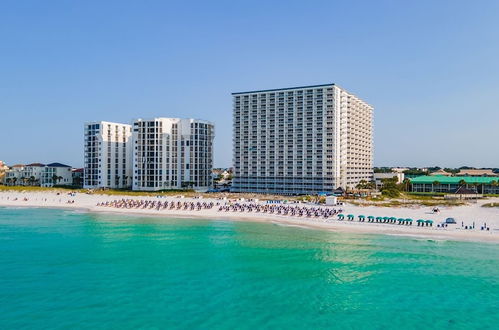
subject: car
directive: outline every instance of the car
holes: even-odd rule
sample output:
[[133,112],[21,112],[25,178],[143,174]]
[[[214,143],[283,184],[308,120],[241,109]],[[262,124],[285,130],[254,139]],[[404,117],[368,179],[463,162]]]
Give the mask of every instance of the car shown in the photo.
[[455,219],[453,218],[447,218],[445,221],[446,224],[455,224],[457,223]]

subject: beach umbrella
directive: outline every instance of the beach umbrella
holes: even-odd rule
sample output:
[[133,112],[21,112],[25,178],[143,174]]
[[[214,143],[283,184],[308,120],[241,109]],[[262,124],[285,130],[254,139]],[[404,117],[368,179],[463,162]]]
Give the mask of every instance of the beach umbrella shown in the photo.
[[405,222],[405,219],[403,218],[399,218],[397,219],[400,225],[402,223]]
[[374,216],[371,216],[371,215],[367,217],[369,222],[372,222],[374,220]]
[[405,221],[411,225],[412,225],[413,219],[409,218],[406,218]]
[[342,214],[338,214],[338,218],[339,220],[343,220],[345,216]]
[[360,215],[358,216],[359,220],[360,221],[364,221],[365,220],[365,216],[364,215]]
[[396,223],[394,222],[398,219],[394,217],[390,217],[390,222]]
[[380,216],[376,217],[376,221],[378,222],[382,220],[382,217],[378,217]]
[[354,219],[354,215],[350,214],[348,216],[347,214],[347,218],[350,220],[353,220]]
[[430,226],[432,226],[433,222],[432,220],[426,220],[425,223]]
[[423,223],[425,223],[425,220],[421,219],[419,219],[416,221],[418,226],[419,226]]

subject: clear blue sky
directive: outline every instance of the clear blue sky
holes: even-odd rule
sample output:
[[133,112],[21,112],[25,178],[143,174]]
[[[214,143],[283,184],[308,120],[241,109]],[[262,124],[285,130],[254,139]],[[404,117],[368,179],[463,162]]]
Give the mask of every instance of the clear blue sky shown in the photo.
[[4,1],[0,2],[0,159],[8,163],[47,162],[57,161],[76,166],[82,166],[83,122],[97,120],[128,122],[137,117],[147,118],[157,116],[190,117],[212,120],[216,125],[215,166],[231,166],[232,113],[230,92],[334,82],[375,106],[375,165],[421,166],[426,165],[499,167],[499,1],[178,1]]

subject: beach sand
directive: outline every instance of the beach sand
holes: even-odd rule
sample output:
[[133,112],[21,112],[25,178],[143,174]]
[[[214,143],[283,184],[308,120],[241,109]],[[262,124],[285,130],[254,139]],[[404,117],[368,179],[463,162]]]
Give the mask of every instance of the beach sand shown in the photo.
[[[200,201],[224,203],[227,201],[216,199],[198,199],[188,198],[133,196],[114,196],[77,193],[74,197],[64,193],[58,194],[54,192],[0,192],[0,207],[33,207],[79,209],[91,212],[109,212],[122,214],[182,218],[222,219],[238,221],[252,221],[276,223],[286,225],[325,230],[347,232],[398,235],[443,240],[478,241],[499,243],[499,208],[487,208],[480,206],[486,203],[494,202],[499,203],[499,198],[485,200],[461,206],[445,207],[439,207],[441,213],[433,214],[430,207],[386,207],[345,205],[334,208],[343,210],[345,214],[383,216],[400,218],[425,219],[430,219],[434,221],[434,227],[418,227],[415,223],[411,226],[378,223],[358,222],[357,218],[353,221],[340,221],[335,217],[328,219],[303,218],[259,213],[219,212],[218,207],[208,210],[193,211],[187,210],[125,209],[97,206],[98,203],[122,199],[136,199],[156,201]],[[448,217],[456,218],[458,225],[450,225],[446,228],[436,228],[437,224],[443,221]],[[466,226],[471,226],[475,221],[475,230],[466,230],[461,228],[461,221]],[[480,228],[485,222],[491,231],[481,231]]]

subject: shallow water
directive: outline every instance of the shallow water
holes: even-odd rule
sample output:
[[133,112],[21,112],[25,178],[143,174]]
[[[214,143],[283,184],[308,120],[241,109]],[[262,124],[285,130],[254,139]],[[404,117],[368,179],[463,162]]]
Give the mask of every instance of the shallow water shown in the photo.
[[499,245],[384,236],[326,232],[261,223],[135,217],[107,214],[90,214],[72,211],[41,209],[0,209],[0,329],[37,328],[215,328],[219,329],[294,328],[401,329],[430,328],[461,329],[497,329],[499,325]]

